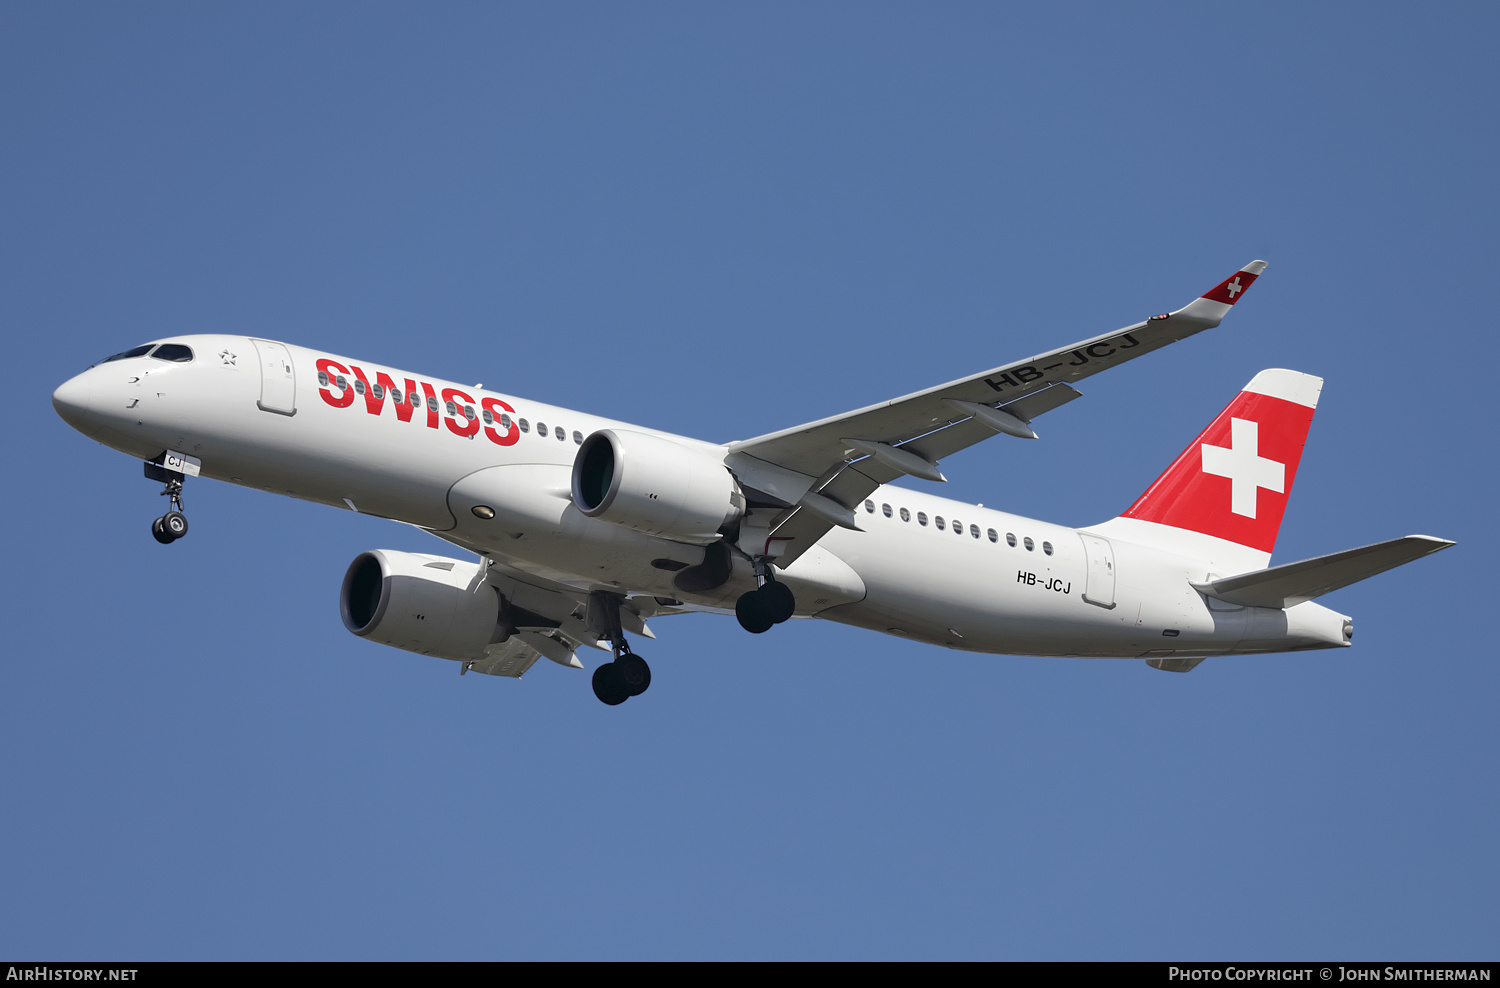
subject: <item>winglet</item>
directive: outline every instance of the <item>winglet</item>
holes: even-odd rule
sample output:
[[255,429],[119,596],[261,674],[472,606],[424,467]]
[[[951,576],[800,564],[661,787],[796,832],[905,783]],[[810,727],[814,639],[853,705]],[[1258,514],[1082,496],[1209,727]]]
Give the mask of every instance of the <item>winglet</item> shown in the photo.
[[1193,302],[1172,315],[1183,315],[1207,321],[1213,325],[1217,325],[1244,293],[1267,268],[1267,261],[1254,260]]
[[1201,297],[1232,306],[1240,296],[1266,268],[1266,261],[1255,260],[1213,289]]

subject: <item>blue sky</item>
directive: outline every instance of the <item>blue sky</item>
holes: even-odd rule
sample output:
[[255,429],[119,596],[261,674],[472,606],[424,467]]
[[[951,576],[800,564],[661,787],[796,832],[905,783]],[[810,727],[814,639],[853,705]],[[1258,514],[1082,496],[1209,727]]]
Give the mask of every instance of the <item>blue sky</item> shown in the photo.
[[[1492,5],[533,4],[78,4],[0,8],[0,302],[16,393],[2,432],[10,469],[0,774],[0,956],[71,959],[794,958],[1494,958],[1498,946],[1496,651],[1487,637],[1497,421],[1485,376],[1494,337],[1496,13]],[[1077,526],[1120,512],[1258,369],[1284,366],[1327,378],[1275,557],[1283,562],[1418,531],[1460,540],[1457,548],[1325,598],[1359,625],[1349,652],[1211,660],[1186,677],[1119,662],[972,656],[812,621],[749,637],[730,620],[694,615],[656,622],[651,693],[614,710],[593,699],[585,676],[545,664],[519,683],[458,675],[453,664],[381,648],[347,634],[335,608],[344,567],[365,548],[446,551],[408,527],[208,482],[188,485],[189,539],[161,548],[148,535],[161,500],[135,463],[74,433],[50,410],[51,389],[100,357],[157,336],[216,330],[277,338],[714,440],[744,438],[904,393],[1177,308],[1257,256],[1272,266],[1221,328],[1084,383],[1084,398],[1039,420],[1040,443],[995,439],[944,461],[950,496]]]

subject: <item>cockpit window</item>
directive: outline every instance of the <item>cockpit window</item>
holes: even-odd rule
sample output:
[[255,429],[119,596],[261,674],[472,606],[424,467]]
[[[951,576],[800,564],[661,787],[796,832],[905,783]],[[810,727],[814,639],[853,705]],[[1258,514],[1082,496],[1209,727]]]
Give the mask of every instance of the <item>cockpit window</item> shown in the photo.
[[161,345],[151,354],[152,358],[182,363],[193,361],[193,351],[186,345],[168,343]]
[[131,358],[143,356],[147,354],[155,344],[145,344],[117,354],[108,357],[100,363],[111,362]]

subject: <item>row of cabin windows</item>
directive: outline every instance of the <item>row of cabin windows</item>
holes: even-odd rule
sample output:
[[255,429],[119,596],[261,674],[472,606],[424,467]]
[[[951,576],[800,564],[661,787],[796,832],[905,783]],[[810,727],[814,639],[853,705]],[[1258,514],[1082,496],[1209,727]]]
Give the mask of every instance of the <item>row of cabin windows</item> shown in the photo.
[[[965,531],[963,523],[957,519],[945,520],[943,516],[938,515],[931,519],[932,526],[941,532],[950,529],[961,537]],[[981,530],[977,524],[968,524],[967,532],[974,539],[981,539]],[[984,531],[991,543],[998,543],[1000,536],[996,529],[990,528]],[[1026,551],[1034,551],[1036,544],[1032,538],[1028,536],[1020,540]],[[925,527],[930,523],[926,512],[916,512],[916,520],[919,525]],[[912,518],[911,512],[903,506],[899,511],[899,516],[903,522],[910,522]],[[890,504],[884,503],[880,506],[882,515],[889,518],[895,514]],[[1011,547],[1016,547],[1018,543],[1016,535],[1009,532],[1005,534],[1005,542]],[[1043,541],[1041,545],[1044,553],[1049,556],[1054,553],[1054,546],[1048,541]],[[866,512],[873,514],[876,508],[874,500],[865,500],[864,505]]]
[[[405,402],[417,407],[422,405],[422,397],[415,391],[403,393],[400,389],[392,388],[388,390],[393,401],[399,404]],[[387,389],[378,383],[367,387],[364,381],[356,379],[353,386],[357,394],[364,395],[368,390],[377,401],[383,400]],[[449,401],[445,403],[448,416],[456,417],[461,414],[467,419],[472,420],[476,417],[474,407],[467,405],[463,406],[461,412],[454,402]],[[318,377],[321,385],[327,387],[334,382],[342,390],[350,387],[344,374],[331,379],[326,372],[320,371]],[[513,421],[509,414],[503,413],[497,418],[501,428],[508,431]],[[553,426],[552,433],[558,441],[566,441],[568,433],[562,426]],[[490,410],[484,409],[480,415],[486,425],[494,425],[497,419]],[[532,425],[526,418],[514,420],[522,433],[529,433]],[[544,439],[549,433],[546,423],[536,422],[536,435]],[[437,397],[428,395],[426,405],[429,411],[438,411]],[[584,437],[580,431],[574,430],[571,437],[576,445],[581,445]]]
[[[565,441],[568,437],[567,431],[562,426],[552,426],[552,435],[559,441]],[[536,431],[539,438],[545,438],[548,434],[548,426],[539,420],[536,424]],[[525,433],[529,432],[530,425],[527,419],[521,418],[515,421],[521,432]],[[499,417],[499,421],[502,428],[508,430],[511,424],[510,415],[502,413]],[[584,437],[580,431],[574,430],[572,434],[572,439],[575,445],[581,445]],[[485,415],[488,422],[490,413],[486,410]]]

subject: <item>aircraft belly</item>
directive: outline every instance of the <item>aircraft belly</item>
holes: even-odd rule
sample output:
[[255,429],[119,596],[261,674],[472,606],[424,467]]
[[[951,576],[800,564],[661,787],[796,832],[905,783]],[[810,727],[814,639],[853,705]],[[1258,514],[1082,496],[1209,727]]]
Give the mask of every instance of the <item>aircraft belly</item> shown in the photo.
[[480,547],[533,574],[580,588],[615,587],[625,592],[680,597],[671,580],[677,571],[703,562],[705,547],[667,541],[588,516],[579,511],[571,499],[571,465],[531,463],[491,466],[471,472],[453,484],[447,498],[456,524],[450,535],[465,544]]
[[[1118,654],[1126,634],[1121,616],[1086,604],[1080,595],[1085,574],[1081,552],[1063,551],[1061,538],[1053,557],[964,537],[944,536],[919,528],[874,529],[863,533],[832,531],[822,542],[859,572],[868,595],[858,603],[832,608],[821,617],[958,649],[1010,654]],[[1032,524],[1027,527],[1053,542],[1055,527]]]
[[1332,625],[1292,636],[1282,612],[1254,614],[1264,608],[1246,608],[1203,596],[1189,582],[1203,579],[1201,563],[1115,540],[1112,546],[1116,584],[1108,605],[1084,595],[1090,577],[1088,549],[1070,530],[1001,514],[995,523],[1032,534],[1034,545],[1046,541],[1055,546],[1051,556],[964,537],[941,537],[931,530],[897,525],[885,526],[875,517],[866,532],[832,531],[821,542],[852,565],[868,588],[863,601],[829,609],[821,617],[953,648],[995,653],[1103,657],[1136,657],[1145,654],[1219,654],[1313,646],[1296,642],[1328,640]]
[[[866,597],[868,589],[858,572],[837,555],[820,545],[814,545],[805,551],[776,577],[791,589],[796,597],[798,614],[818,614],[830,608],[860,601]],[[754,571],[747,574],[744,589],[753,589]]]

